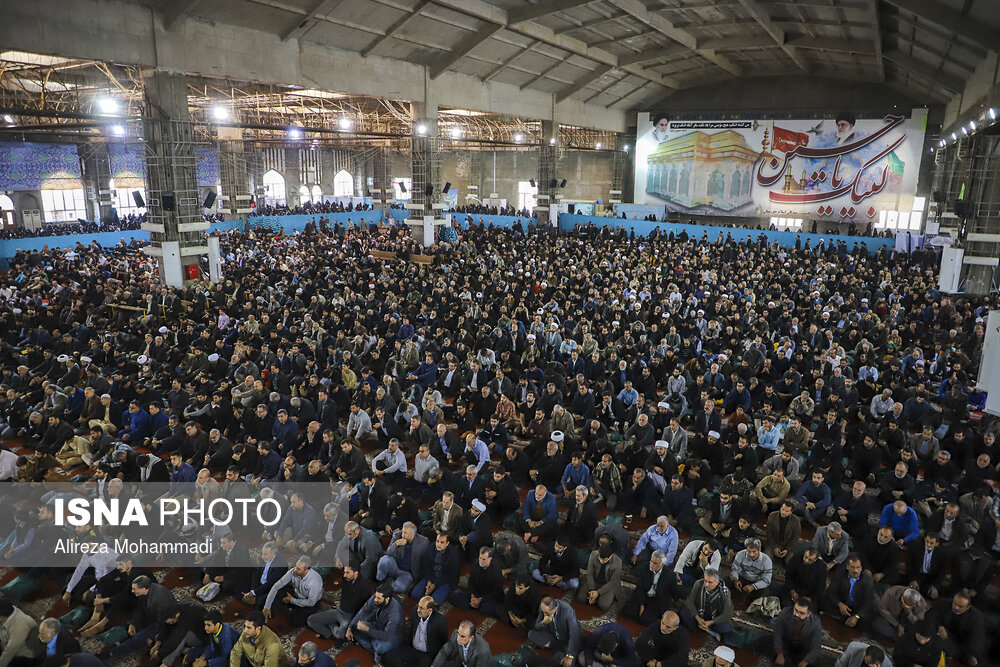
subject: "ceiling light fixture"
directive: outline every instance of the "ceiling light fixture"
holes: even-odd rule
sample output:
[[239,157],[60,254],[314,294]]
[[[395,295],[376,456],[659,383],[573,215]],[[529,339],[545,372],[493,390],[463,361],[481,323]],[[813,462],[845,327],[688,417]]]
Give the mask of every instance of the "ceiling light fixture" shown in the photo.
[[971,130],[975,131],[977,128],[975,121],[970,121],[969,125]]
[[295,140],[303,138],[303,133],[301,129],[293,127],[289,129],[288,133],[288,137]]
[[214,105],[211,110],[212,116],[216,121],[222,121],[227,120],[229,116],[229,113],[225,106],[219,105]]
[[523,140],[523,136],[521,133],[517,133],[514,137],[514,141],[516,142],[520,142]]
[[549,144],[551,145],[555,145],[556,143],[556,138],[552,137],[551,139],[550,137]]
[[416,130],[417,134],[422,136],[427,134],[427,127],[425,124],[421,123],[422,124],[418,124]]
[[352,127],[352,120],[348,117],[344,116],[339,119],[338,125],[341,130],[350,130]]
[[114,125],[111,129],[112,133],[116,136],[124,136],[125,132],[125,128],[121,125]]
[[4,114],[4,120],[7,124],[12,125],[16,124],[14,117],[9,114]]
[[599,150],[602,148],[602,143],[600,142],[596,142],[595,147],[598,151]]
[[451,129],[450,134],[453,139],[457,139],[461,137],[462,133],[462,129],[456,126]]
[[624,151],[627,152],[630,150],[630,147],[627,143],[623,148]]
[[996,111],[994,108],[990,108],[992,109],[989,109],[989,115],[991,119],[992,120],[996,120],[997,116]]
[[98,101],[98,107],[101,113],[106,114],[117,114],[120,108],[118,101],[112,98],[100,98]]

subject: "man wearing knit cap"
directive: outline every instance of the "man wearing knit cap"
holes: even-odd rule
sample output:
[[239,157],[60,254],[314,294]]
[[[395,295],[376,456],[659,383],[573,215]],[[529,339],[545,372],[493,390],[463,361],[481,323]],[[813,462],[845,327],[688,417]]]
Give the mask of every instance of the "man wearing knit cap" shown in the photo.
[[738,667],[735,661],[735,653],[733,649],[723,645],[716,647],[712,655],[704,660],[701,667]]

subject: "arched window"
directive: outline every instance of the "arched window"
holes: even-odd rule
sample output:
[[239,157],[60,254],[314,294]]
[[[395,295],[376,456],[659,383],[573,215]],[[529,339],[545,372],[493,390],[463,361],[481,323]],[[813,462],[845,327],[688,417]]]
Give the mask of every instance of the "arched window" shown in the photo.
[[13,227],[14,223],[14,204],[12,200],[9,196],[0,193],[0,228],[4,228]]
[[679,194],[690,195],[690,179],[691,173],[689,167],[685,167],[684,171],[681,174],[679,185]]
[[286,195],[285,182],[283,176],[275,170],[270,170],[265,173],[262,180],[266,191],[265,200],[267,205],[283,205],[286,201]]
[[744,174],[743,178],[743,182],[741,191],[741,195],[747,195],[750,193],[751,183],[751,176],[749,171]]
[[347,170],[341,170],[334,176],[334,197],[353,197],[355,193],[353,176]]
[[312,199],[313,203],[321,203],[323,200],[323,195],[322,190],[319,185],[313,185],[311,191],[312,189]]
[[301,185],[299,189],[299,204],[303,204],[307,203],[311,201],[311,195],[309,187],[305,185]]
[[677,194],[678,186],[678,182],[679,170],[675,168],[670,170],[669,176],[669,180],[668,191],[672,194]]
[[707,194],[710,199],[720,198],[718,199],[724,198],[724,178],[720,170],[716,170],[711,173],[708,181]]
[[730,186],[729,195],[730,199],[736,198],[740,195],[741,183],[741,175],[737,170],[732,176]]

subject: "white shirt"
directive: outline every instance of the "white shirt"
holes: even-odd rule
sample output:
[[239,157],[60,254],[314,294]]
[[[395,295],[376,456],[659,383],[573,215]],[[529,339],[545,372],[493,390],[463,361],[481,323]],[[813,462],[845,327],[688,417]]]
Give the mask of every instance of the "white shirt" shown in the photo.
[[9,450],[0,451],[0,480],[7,480],[16,478],[18,456]]

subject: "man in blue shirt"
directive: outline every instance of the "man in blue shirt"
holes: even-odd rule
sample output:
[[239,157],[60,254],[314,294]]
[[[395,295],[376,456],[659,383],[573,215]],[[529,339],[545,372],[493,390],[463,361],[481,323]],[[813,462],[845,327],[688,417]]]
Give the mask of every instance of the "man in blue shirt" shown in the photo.
[[765,416],[761,420],[761,426],[757,432],[758,441],[760,449],[767,450],[766,456],[761,456],[762,461],[767,456],[771,456],[776,452],[781,436],[781,431],[773,425],[770,417]]
[[567,499],[575,497],[575,491],[578,486],[590,487],[590,469],[583,461],[583,454],[579,451],[575,451],[571,456],[571,461],[565,468],[561,481],[561,485],[564,496]]
[[827,509],[831,502],[831,491],[824,481],[824,472],[816,470],[812,472],[811,482],[803,483],[796,494],[795,499],[796,510],[803,514],[807,521],[814,526],[818,524],[818,520],[824,517]]
[[193,484],[196,480],[196,473],[193,467],[189,464],[183,461],[183,457],[180,451],[175,451],[170,454],[171,470],[171,479],[169,491],[169,495],[173,497],[183,494],[194,494],[194,489]]
[[676,529],[670,524],[667,516],[663,515],[658,517],[655,524],[647,529],[639,539],[632,555],[631,562],[639,567],[646,564],[654,551],[662,551],[665,555],[664,565],[672,565],[676,556],[679,538]]
[[204,629],[209,641],[200,651],[192,651],[188,656],[194,658],[193,667],[227,667],[232,649],[239,638],[239,632],[222,621],[222,613],[217,609],[212,609],[207,612],[204,623]]
[[909,507],[905,501],[899,500],[885,506],[881,513],[878,525],[880,527],[889,526],[892,530],[897,543],[901,548],[906,543],[917,539],[920,535],[919,519],[914,509]]

